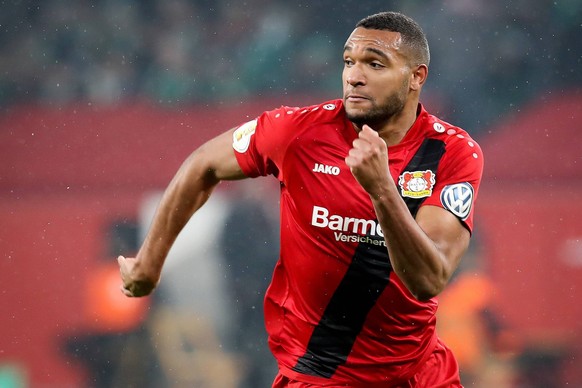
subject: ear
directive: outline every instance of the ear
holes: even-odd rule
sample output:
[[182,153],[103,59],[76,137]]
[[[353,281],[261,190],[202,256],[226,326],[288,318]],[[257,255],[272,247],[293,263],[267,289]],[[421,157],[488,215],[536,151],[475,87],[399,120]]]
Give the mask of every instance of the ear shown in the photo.
[[410,89],[415,91],[419,91],[425,82],[427,78],[428,74],[428,66],[424,64],[421,64],[416,66],[413,70],[411,74],[410,85]]

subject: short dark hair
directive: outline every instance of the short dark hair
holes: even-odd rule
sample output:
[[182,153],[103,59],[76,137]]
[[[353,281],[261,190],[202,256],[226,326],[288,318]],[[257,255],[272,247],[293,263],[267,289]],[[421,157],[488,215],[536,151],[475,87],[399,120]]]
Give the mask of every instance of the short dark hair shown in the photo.
[[411,49],[413,60],[419,64],[426,64],[428,67],[430,60],[430,53],[427,39],[424,32],[418,23],[411,18],[403,14],[396,12],[381,12],[367,17],[361,20],[356,24],[356,28],[361,27],[367,29],[385,30],[400,33],[402,37],[403,43]]

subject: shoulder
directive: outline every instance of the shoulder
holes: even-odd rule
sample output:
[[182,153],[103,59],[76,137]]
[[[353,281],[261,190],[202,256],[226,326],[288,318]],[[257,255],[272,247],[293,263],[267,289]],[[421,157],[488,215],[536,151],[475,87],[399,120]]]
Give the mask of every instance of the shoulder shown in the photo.
[[423,124],[423,131],[426,137],[437,139],[441,141],[445,144],[445,150],[449,157],[462,158],[468,158],[478,160],[483,160],[483,154],[480,146],[476,140],[474,140],[468,132],[462,128],[454,125],[424,111]]
[[[276,109],[266,111],[254,119],[236,128],[233,134],[233,148],[240,154],[250,155],[255,164],[280,169],[283,160],[289,155],[292,148],[297,147],[308,137],[315,138],[316,131],[310,131],[316,128],[327,128],[326,124],[345,120],[345,113],[341,100],[331,100],[315,105],[299,107],[282,106]],[[262,173],[268,169],[263,168]],[[306,137],[301,135],[310,134]]]
[[317,124],[345,118],[345,113],[342,100],[337,99],[324,102],[319,104],[301,107],[282,106],[276,109],[264,112],[259,118],[259,125],[264,126],[291,126],[296,129],[298,125],[308,126],[311,124]]
[[345,120],[345,111],[341,99],[331,100],[314,105],[300,107],[294,106],[281,106],[275,109],[265,111],[250,121],[245,122],[234,128],[233,138],[234,144],[234,148],[240,152],[244,152],[248,147],[252,138],[257,138],[272,141],[280,141],[301,131],[312,126],[335,120]]

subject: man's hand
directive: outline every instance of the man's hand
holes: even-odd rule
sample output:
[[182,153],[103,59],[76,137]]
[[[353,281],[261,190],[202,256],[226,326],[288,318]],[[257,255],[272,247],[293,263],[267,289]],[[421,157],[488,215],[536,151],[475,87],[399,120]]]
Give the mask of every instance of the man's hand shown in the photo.
[[387,145],[377,132],[372,129],[367,125],[364,125],[357,138],[353,143],[353,146],[345,160],[347,165],[356,179],[365,190],[374,198],[379,199],[391,180],[388,164],[388,156]]
[[124,294],[129,297],[140,297],[148,295],[152,292],[159,282],[159,278],[157,281],[153,281],[143,276],[138,276],[137,264],[138,262],[136,258],[126,258],[123,256],[118,256],[118,262],[120,269],[120,273],[123,284],[122,283],[121,289]]

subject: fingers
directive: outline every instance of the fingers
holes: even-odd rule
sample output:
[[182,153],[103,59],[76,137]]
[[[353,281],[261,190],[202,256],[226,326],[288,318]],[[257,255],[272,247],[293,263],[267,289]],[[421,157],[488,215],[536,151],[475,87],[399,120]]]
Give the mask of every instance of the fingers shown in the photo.
[[122,282],[120,286],[120,290],[121,290],[123,294],[129,297],[133,297],[135,296],[132,291],[128,288],[130,286],[126,283],[127,281],[127,277],[128,271],[127,264],[127,260],[124,256],[120,255],[117,259],[120,269],[120,275]]
[[122,285],[120,287],[121,292],[126,296],[129,297],[135,297],[135,296],[132,291],[124,287],[126,286]]
[[[364,125],[362,129],[358,134],[358,138],[353,141],[353,148],[356,149],[361,150],[365,152],[372,150],[384,142],[380,139],[379,134],[370,127],[368,125]],[[382,143],[378,142],[382,141]]]
[[120,275],[122,282],[120,289],[123,294],[129,297],[141,297],[149,295],[157,285],[157,282],[141,275],[135,273],[136,258],[127,258],[120,255],[117,259],[120,270]]
[[119,255],[117,259],[120,270],[120,274],[123,281],[127,276],[128,270],[127,265],[128,267],[127,260],[124,256]]
[[362,128],[362,131],[365,133],[372,133],[377,134],[377,132],[372,129],[369,125],[365,124],[364,124]]
[[352,146],[345,160],[347,165],[352,168],[362,163],[365,158],[376,153],[381,150],[379,147],[384,145],[377,132],[373,130],[370,126],[364,125],[358,134],[358,137],[353,141]]
[[379,138],[379,136],[378,132],[374,130],[369,126],[366,124],[364,124],[361,131],[357,134],[360,139],[366,139],[369,141],[374,141],[371,139]]

